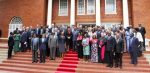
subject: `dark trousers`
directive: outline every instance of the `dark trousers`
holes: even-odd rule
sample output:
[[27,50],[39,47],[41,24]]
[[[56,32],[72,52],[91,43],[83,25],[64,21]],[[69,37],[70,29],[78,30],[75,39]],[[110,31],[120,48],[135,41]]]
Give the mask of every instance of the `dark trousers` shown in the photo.
[[117,66],[122,67],[122,53],[115,53],[115,66],[117,67],[119,67]]
[[77,51],[76,45],[77,41],[73,41],[73,51]]
[[145,47],[145,37],[146,36],[142,35],[143,39],[143,43],[144,51],[146,50]]
[[131,62],[131,63],[136,65],[137,63],[137,58],[138,56],[136,51],[132,51],[134,52],[130,52]]
[[38,54],[37,50],[32,50],[32,60],[33,62],[37,62],[38,60]]
[[114,56],[112,51],[107,51],[108,57],[108,66],[113,67],[113,58]]
[[146,50],[145,49],[142,42],[141,41],[139,45],[141,46],[138,48],[138,57],[141,57],[142,55],[142,51]]
[[20,51],[25,52],[27,50],[26,46],[27,45],[23,43],[25,42],[21,42],[21,46],[22,50]]
[[81,44],[77,46],[78,56],[78,58],[83,58],[83,46]]
[[12,56],[12,54],[13,46],[9,46],[8,53],[8,58],[9,60]]
[[44,49],[40,49],[40,62],[41,62],[45,63],[46,55],[46,50]]

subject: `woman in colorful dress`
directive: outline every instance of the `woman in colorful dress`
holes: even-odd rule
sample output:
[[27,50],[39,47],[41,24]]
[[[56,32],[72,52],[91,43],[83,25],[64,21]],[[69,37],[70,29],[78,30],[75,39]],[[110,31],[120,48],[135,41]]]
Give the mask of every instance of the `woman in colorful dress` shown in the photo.
[[82,41],[83,49],[84,61],[87,63],[89,61],[90,49],[89,42],[89,38],[87,34],[85,34],[83,40]]
[[100,51],[99,55],[100,61],[101,62],[103,63],[105,58],[105,54],[106,42],[106,36],[105,38],[106,35],[104,31],[103,33],[102,31],[101,36],[99,39],[99,43]]
[[91,62],[98,62],[98,38],[97,40],[96,35],[93,35],[93,39],[91,41]]
[[81,58],[79,59],[83,58],[83,52],[82,39],[82,34],[80,33],[78,33],[77,42],[77,48],[78,54],[78,58]]
[[14,54],[15,53],[22,51],[20,49],[20,43],[21,37],[19,33],[20,32],[17,32],[14,37],[14,48],[13,46],[14,50]]

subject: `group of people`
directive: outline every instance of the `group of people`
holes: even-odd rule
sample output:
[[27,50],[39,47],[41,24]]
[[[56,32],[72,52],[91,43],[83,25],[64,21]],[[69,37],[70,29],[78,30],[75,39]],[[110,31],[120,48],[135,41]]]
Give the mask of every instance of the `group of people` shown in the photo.
[[137,61],[138,56],[142,56],[142,51],[146,50],[145,49],[145,36],[146,32],[144,26],[143,28],[141,24],[140,23],[138,28],[132,28],[132,26],[130,26],[125,29],[120,25],[121,26],[114,26],[111,28],[106,29],[102,26],[89,27],[85,26],[84,28],[81,26],[78,27],[74,26],[68,27],[70,26],[56,26],[52,25],[51,29],[46,26],[41,26],[33,29],[32,27],[23,28],[23,30],[18,30],[18,28],[13,32],[11,32],[8,41],[9,50],[8,51],[8,59],[12,58],[11,57],[12,50],[14,50],[14,53],[21,52],[32,51],[32,63],[37,63],[38,61],[38,51],[40,54],[40,63],[45,63],[46,56],[47,58],[48,56],[50,60],[55,60],[57,56],[63,58],[66,52],[70,50],[78,53],[78,57],[81,61],[82,58],[84,62],[102,63],[106,63],[108,67],[112,68],[113,66],[122,68],[122,57],[124,52],[126,52],[130,54],[131,58],[131,64],[137,65],[138,61]]

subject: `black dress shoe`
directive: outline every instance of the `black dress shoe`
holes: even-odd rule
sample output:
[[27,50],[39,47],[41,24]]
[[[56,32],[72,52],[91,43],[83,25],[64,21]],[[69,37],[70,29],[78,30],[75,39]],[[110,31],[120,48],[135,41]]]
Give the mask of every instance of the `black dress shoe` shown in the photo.
[[110,68],[114,67],[112,66],[111,64]]
[[105,67],[110,67],[110,65],[108,65]]

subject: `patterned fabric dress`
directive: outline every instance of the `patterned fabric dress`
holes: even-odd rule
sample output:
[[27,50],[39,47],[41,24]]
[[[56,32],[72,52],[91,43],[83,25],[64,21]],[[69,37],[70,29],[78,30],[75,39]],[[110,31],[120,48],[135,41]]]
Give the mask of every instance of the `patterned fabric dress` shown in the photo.
[[19,46],[21,38],[20,34],[16,34],[14,38],[14,47],[13,45],[14,51],[15,53],[20,51],[20,47]]
[[98,62],[98,45],[97,44],[98,40],[97,39],[93,39],[92,41],[91,52],[91,61],[94,62]]
[[90,51],[89,42],[89,38],[85,38],[82,40],[83,50],[83,54],[84,56],[87,55],[85,56],[90,55]]

